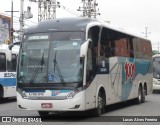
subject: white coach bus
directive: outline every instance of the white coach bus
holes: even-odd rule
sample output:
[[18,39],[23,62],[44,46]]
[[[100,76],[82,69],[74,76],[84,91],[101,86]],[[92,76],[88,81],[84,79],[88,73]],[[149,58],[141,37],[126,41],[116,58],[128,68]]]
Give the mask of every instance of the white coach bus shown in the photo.
[[11,52],[8,48],[8,45],[4,44],[1,44],[0,47],[0,98],[16,97],[16,69],[17,61],[17,57],[19,50],[19,46],[14,46]]
[[63,18],[61,19],[57,19],[40,22],[37,26],[28,28],[24,34],[20,48],[20,52],[17,70],[17,100],[18,108],[22,110],[36,110],[42,116],[47,115],[51,112],[62,111],[84,111],[92,109],[94,115],[99,116],[103,113],[106,106],[109,105],[120,102],[133,99],[138,103],[143,103],[145,100],[145,96],[152,92],[152,84],[153,78],[152,67],[152,50],[150,41],[127,32],[113,27],[108,24],[93,19],[79,18]]

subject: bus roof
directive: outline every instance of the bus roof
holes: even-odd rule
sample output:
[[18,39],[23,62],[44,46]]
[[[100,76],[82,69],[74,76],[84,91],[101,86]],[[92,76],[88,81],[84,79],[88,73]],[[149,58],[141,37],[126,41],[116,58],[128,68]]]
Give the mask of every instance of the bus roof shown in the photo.
[[44,32],[59,31],[85,31],[88,25],[94,23],[92,24],[96,23],[94,24],[100,23],[98,24],[106,27],[106,28],[114,30],[120,32],[143,39],[150,41],[148,40],[150,39],[146,39],[146,38],[127,31],[128,30],[123,30],[122,28],[118,28],[103,21],[98,21],[97,19],[85,18],[81,17],[77,17],[75,18],[60,18],[49,20],[43,21],[38,24],[35,26],[30,27],[27,29],[26,29],[25,33],[40,33]]
[[145,38],[145,37],[138,35],[132,32],[119,27],[114,26],[102,21],[103,22],[101,22],[103,26],[108,27],[106,28],[111,29],[125,34],[137,37],[145,40],[150,41],[150,40]]
[[26,33],[30,33],[43,32],[60,31],[85,31],[85,30],[87,26],[90,22],[98,22],[97,20],[88,18],[58,18],[60,19],[55,19],[43,21],[38,24],[38,25],[31,27],[27,29],[26,28]]

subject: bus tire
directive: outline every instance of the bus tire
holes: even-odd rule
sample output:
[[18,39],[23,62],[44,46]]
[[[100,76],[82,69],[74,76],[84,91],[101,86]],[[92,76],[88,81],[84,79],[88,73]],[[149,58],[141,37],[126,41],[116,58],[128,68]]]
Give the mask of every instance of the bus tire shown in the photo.
[[145,102],[146,90],[144,89],[142,89],[142,96],[141,103],[144,103]]
[[2,86],[0,84],[0,98],[4,98],[4,90]]
[[49,112],[47,111],[38,111],[38,114],[42,117],[50,115],[49,114]]
[[135,103],[138,104],[143,103],[145,100],[145,94],[141,85],[140,85],[138,89],[138,96],[135,100]]
[[104,105],[103,105],[105,101],[103,97],[101,92],[98,93],[97,102],[97,109],[96,107],[93,111],[93,115],[97,117],[98,117],[103,113]]

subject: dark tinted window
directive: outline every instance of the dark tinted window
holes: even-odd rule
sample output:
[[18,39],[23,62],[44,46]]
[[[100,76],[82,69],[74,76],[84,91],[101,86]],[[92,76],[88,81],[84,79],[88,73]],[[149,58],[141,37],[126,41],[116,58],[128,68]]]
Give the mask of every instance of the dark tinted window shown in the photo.
[[106,57],[119,56],[130,57],[134,57],[133,49],[133,45],[132,38],[129,36],[123,33],[120,33],[120,32],[105,28],[103,28],[102,31],[100,45],[100,56]]
[[6,55],[4,53],[0,53],[0,71],[6,71]]
[[16,71],[17,59],[17,58],[16,54],[12,54],[12,60],[7,62],[7,67],[8,71]]

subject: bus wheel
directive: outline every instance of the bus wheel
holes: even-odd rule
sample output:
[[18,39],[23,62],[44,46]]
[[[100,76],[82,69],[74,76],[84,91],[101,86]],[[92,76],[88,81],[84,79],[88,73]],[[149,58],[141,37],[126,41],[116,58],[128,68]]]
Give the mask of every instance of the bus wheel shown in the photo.
[[97,108],[93,110],[94,112],[93,111],[94,116],[98,116],[97,117],[101,115],[103,111],[104,98],[103,97],[101,92],[99,92],[97,100]]
[[2,86],[0,86],[0,98],[3,98],[4,96],[4,90]]
[[49,114],[49,112],[45,111],[38,111],[38,114],[42,117],[50,115]]
[[146,90],[144,89],[142,89],[142,96],[141,103],[144,103],[145,101]]
[[139,86],[138,92],[138,96],[135,100],[136,104],[139,104],[144,102],[145,100],[145,94],[141,86]]

